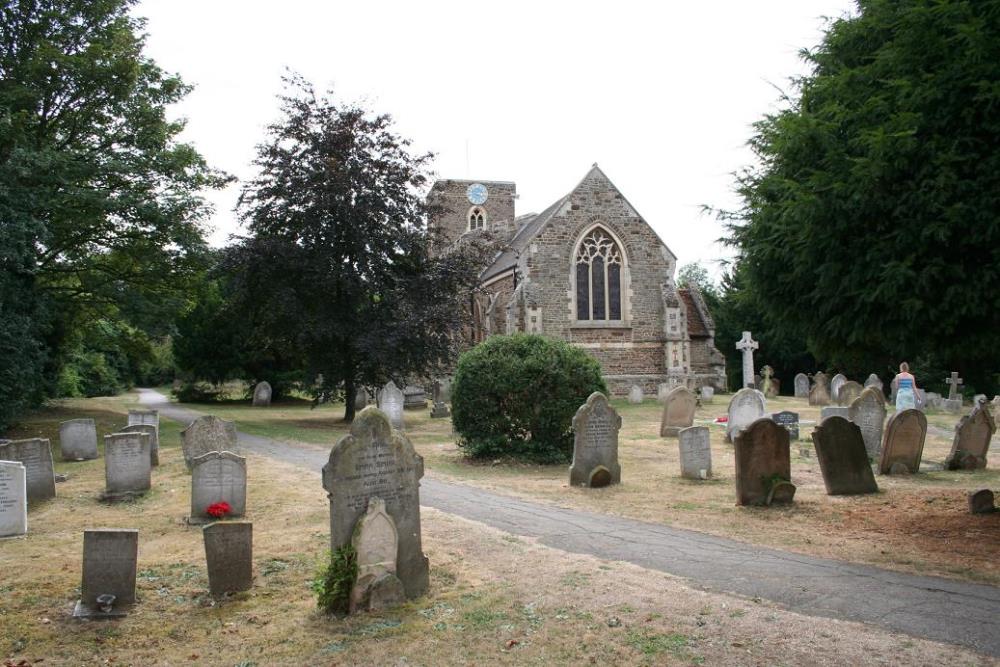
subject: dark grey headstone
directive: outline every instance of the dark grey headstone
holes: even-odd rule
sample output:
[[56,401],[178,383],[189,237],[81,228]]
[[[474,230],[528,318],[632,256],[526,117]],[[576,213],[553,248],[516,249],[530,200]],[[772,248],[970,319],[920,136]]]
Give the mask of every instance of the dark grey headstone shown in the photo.
[[[788,431],[768,418],[760,418],[738,433],[735,439],[735,477],[737,505],[762,505],[767,504],[774,499],[771,492],[776,484],[781,481],[790,481],[790,448]],[[779,503],[787,497],[783,490],[776,499]],[[794,495],[794,486],[790,492]]]
[[65,421],[60,423],[60,441],[61,457],[63,461],[80,461],[96,459],[98,455],[96,426],[93,419],[85,418]]
[[785,410],[777,413],[773,413],[771,417],[773,421],[784,427],[788,430],[791,441],[798,441],[800,436],[799,429],[799,413]]
[[230,522],[211,523],[203,528],[203,536],[211,595],[217,596],[251,589],[253,577],[252,568],[252,522]]
[[204,520],[213,518],[206,511],[208,507],[220,502],[227,502],[232,509],[227,517],[236,518],[244,516],[246,508],[247,474],[245,457],[229,452],[210,452],[193,459],[191,471],[191,518]]
[[570,486],[605,486],[619,483],[621,472],[618,460],[618,436],[622,421],[620,417],[604,395],[595,391],[577,411],[572,421],[574,436],[573,460],[570,469]]
[[0,460],[20,462],[26,468],[27,498],[29,503],[34,503],[56,497],[54,467],[49,439],[33,438],[31,439],[10,441],[0,446]]
[[860,429],[857,425],[842,417],[832,416],[822,421],[812,432],[812,438],[828,495],[849,495],[874,493],[878,491]]
[[[125,615],[128,607],[135,603],[138,544],[138,530],[124,529],[84,530],[83,566],[81,596],[74,612],[75,617],[112,617]],[[108,610],[101,610],[108,605],[98,598],[102,596],[115,596]]]
[[968,493],[968,500],[970,513],[975,514],[993,513],[996,509],[995,504],[995,495],[990,489],[981,489],[980,490]]
[[[883,431],[886,414],[886,409],[883,395],[875,388],[866,388],[861,393],[850,405],[848,411],[848,419],[860,428],[864,440],[866,451],[870,460],[877,461],[881,455]],[[846,384],[842,391],[846,389]]]

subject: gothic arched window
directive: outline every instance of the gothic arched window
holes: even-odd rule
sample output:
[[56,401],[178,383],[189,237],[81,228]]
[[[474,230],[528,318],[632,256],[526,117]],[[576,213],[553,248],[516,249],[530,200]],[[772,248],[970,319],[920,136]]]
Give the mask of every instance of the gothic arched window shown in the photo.
[[468,216],[469,228],[470,230],[481,229],[485,227],[486,215],[486,211],[480,207],[474,206],[469,211]]
[[622,320],[622,281],[623,255],[618,245],[607,231],[598,226],[588,233],[579,244],[575,260],[576,282],[576,311],[578,320]]

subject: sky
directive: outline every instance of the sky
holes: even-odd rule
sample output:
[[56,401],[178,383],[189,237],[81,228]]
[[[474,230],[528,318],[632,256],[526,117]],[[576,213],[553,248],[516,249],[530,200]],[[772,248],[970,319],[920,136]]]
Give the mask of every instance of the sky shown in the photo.
[[[253,177],[255,146],[264,140],[266,125],[279,119],[278,101],[284,73],[295,70],[342,102],[360,102],[373,111],[393,115],[398,133],[413,140],[413,150],[435,152],[434,172],[438,177],[515,181],[518,187],[517,215],[540,211],[572,189],[596,162],[678,257],[679,266],[698,261],[717,278],[730,251],[718,242],[725,230],[703,207],[735,209],[734,174],[754,161],[747,144],[754,121],[779,108],[781,91],[791,91],[789,79],[807,72],[798,51],[819,44],[827,20],[853,12],[853,0],[705,0],[698,2],[569,2],[542,0],[497,2],[242,0],[144,0],[134,11],[147,19],[147,54],[167,71],[179,73],[195,90],[170,112],[188,121],[181,139],[194,144],[212,165],[242,180]],[[231,234],[243,233],[234,210],[241,186],[237,183],[205,197],[214,205],[211,242],[223,246]]]

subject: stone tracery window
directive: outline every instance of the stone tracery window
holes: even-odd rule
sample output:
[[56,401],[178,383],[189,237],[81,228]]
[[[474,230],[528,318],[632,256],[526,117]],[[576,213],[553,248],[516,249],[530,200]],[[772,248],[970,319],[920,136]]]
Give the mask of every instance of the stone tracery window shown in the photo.
[[576,280],[576,311],[578,320],[622,320],[622,277],[623,255],[618,245],[607,231],[598,227],[587,234],[579,244],[575,260]]
[[474,206],[469,211],[468,216],[469,230],[481,229],[485,227],[486,215],[486,211],[482,208],[478,206]]

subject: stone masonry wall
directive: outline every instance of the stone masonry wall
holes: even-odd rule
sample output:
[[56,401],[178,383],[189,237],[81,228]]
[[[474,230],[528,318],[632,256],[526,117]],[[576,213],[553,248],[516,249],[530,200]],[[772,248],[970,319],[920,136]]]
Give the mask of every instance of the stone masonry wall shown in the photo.
[[510,182],[460,180],[450,179],[437,181],[433,186],[428,196],[429,204],[446,208],[443,214],[431,221],[431,226],[444,230],[448,240],[453,242],[468,230],[468,213],[473,206],[467,198],[467,188],[474,183],[480,183],[487,187],[488,193],[487,201],[479,207],[487,212],[486,225],[488,229],[493,229],[495,225],[504,232],[504,237],[511,235],[511,230],[516,231],[511,223],[515,216],[516,185]]

